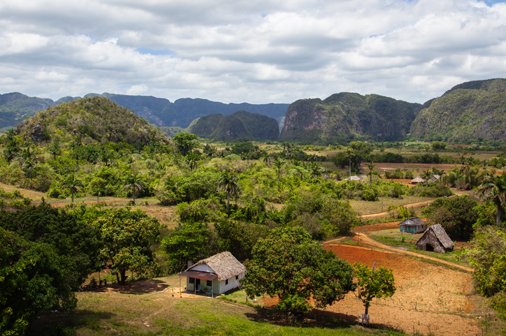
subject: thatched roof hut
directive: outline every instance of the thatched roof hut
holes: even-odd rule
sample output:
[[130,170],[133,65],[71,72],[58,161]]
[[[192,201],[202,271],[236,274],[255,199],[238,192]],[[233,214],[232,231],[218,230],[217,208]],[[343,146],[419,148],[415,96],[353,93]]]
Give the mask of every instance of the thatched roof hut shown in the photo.
[[415,184],[424,183],[425,181],[425,179],[424,179],[419,176],[416,177],[410,181],[411,184]]
[[420,218],[416,217],[412,217],[405,220],[400,223],[400,230],[401,232],[414,233],[420,233],[425,231],[427,227],[427,226]]
[[216,295],[224,293],[240,286],[240,280],[244,277],[246,270],[245,266],[241,263],[229,252],[225,251],[201,260],[187,268],[184,272],[179,274],[187,277],[187,291],[203,293],[210,295]]
[[433,251],[443,253],[453,250],[454,246],[453,242],[447,234],[441,224],[436,224],[429,227],[420,238],[416,243],[417,248],[428,251]]

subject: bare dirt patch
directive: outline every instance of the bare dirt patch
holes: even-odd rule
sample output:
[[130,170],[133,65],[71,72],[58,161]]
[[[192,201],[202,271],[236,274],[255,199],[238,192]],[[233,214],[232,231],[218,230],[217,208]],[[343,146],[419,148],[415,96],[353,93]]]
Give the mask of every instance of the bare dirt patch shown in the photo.
[[[471,274],[453,270],[416,260],[409,257],[389,252],[377,251],[366,247],[335,244],[327,244],[323,246],[341,258],[353,263],[359,262],[371,266],[391,268],[394,273],[397,290],[393,297],[386,299],[374,300],[370,310],[371,322],[387,325],[400,329],[408,333],[416,333],[442,335],[480,335],[481,331],[478,322],[478,317],[481,313],[473,303],[476,295],[473,290]],[[329,311],[357,316],[363,313],[363,304],[351,293],[342,300],[329,307]]]

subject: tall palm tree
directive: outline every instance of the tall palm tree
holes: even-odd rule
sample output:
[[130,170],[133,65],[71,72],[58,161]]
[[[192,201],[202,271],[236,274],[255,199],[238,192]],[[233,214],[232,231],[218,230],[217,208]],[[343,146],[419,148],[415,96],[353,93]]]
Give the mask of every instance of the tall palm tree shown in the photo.
[[227,193],[227,215],[230,216],[230,199],[233,195],[233,197],[237,197],[240,191],[238,183],[238,179],[236,175],[226,169],[221,175],[218,182],[221,189]]
[[132,204],[135,205],[137,196],[141,195],[140,194],[144,189],[144,187],[142,183],[142,179],[136,174],[131,174],[126,178],[126,183],[124,187],[129,191],[132,198]]
[[70,174],[63,180],[62,185],[70,190],[71,194],[71,203],[74,204],[75,196],[75,195],[80,189],[83,185],[81,181],[72,173],[73,174]]
[[481,185],[478,189],[479,193],[484,200],[492,201],[496,207],[496,224],[500,225],[505,218],[506,196],[506,175],[489,175]]

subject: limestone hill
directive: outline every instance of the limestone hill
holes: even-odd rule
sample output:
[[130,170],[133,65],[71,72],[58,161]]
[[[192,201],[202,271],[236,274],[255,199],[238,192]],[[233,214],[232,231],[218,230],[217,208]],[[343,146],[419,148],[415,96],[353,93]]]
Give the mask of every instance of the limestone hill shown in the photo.
[[17,131],[26,139],[38,143],[47,142],[56,137],[65,142],[72,141],[77,138],[84,143],[124,142],[139,147],[150,144],[168,141],[166,137],[157,129],[130,111],[117,105],[105,97],[89,97],[75,100],[52,107],[36,114],[18,126]]
[[426,103],[415,119],[411,127],[411,138],[425,140],[444,140],[452,142],[468,142],[484,140],[506,142],[506,79],[492,79],[488,80],[467,82],[456,86],[441,96]]

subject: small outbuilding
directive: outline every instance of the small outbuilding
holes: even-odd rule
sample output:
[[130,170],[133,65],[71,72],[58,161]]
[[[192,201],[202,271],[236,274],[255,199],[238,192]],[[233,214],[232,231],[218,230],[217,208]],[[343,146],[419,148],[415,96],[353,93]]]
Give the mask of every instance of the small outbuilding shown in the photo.
[[362,179],[362,178],[356,175],[352,175],[354,176],[350,176],[347,178],[343,180],[354,181],[361,181]]
[[415,184],[424,183],[425,181],[426,180],[422,178],[418,176],[419,177],[416,177],[410,181],[411,184]]
[[444,229],[441,224],[432,225],[427,229],[416,243],[417,248],[422,250],[431,251],[442,253],[448,252],[453,250],[454,244]]
[[426,230],[427,226],[420,218],[416,217],[412,217],[401,222],[400,225],[400,231],[414,234],[423,232]]
[[187,277],[186,290],[189,292],[204,294],[211,296],[219,295],[236,288],[240,287],[240,280],[244,277],[246,270],[245,266],[240,262],[229,252],[225,251],[199,261],[189,267],[179,275]]

